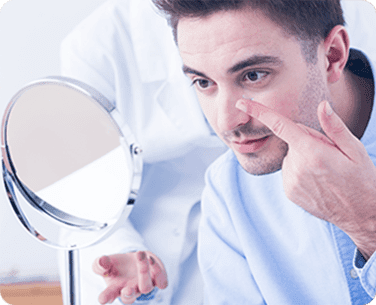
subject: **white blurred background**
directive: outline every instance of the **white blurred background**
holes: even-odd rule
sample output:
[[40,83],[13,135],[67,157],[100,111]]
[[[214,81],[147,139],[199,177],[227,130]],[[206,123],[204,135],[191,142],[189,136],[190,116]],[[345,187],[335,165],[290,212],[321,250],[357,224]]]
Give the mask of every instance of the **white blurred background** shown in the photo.
[[[15,93],[26,84],[34,80],[47,76],[59,74],[59,46],[62,39],[83,19],[105,0],[10,0],[4,4],[4,0],[0,1],[0,114],[1,118],[7,104]],[[0,181],[0,284],[11,282],[43,280],[51,281],[58,280],[58,272],[56,256],[56,251],[36,241],[20,224],[16,218],[5,195],[2,178]]]

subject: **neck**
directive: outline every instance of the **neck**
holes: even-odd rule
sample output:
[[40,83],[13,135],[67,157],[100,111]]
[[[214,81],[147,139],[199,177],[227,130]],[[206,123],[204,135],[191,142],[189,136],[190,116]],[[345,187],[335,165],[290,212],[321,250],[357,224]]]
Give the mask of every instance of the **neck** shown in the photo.
[[359,139],[362,137],[369,121],[372,109],[374,97],[374,84],[373,79],[369,79],[358,76],[346,69],[338,82],[333,85],[331,96],[334,97],[333,102],[333,106],[335,110],[353,134]]

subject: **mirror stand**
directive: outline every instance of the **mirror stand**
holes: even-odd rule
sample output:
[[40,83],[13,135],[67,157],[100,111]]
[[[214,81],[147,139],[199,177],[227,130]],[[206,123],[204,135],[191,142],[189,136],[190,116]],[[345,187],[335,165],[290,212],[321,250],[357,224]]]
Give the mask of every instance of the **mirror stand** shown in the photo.
[[64,268],[67,276],[62,278],[65,288],[63,299],[70,305],[79,305],[81,301],[80,296],[79,249],[93,245],[108,237],[120,217],[128,217],[134,205],[141,181],[142,173],[141,151],[128,125],[123,122],[114,105],[94,89],[76,80],[62,77],[48,77],[25,86],[13,97],[4,113],[1,129],[1,145],[3,180],[10,203],[20,223],[33,237],[49,246],[64,251]]
[[80,305],[80,285],[79,262],[79,251],[80,250],[77,249],[73,250],[66,250],[65,254],[66,266],[68,266],[68,281],[67,285],[68,289],[68,304],[73,305]]

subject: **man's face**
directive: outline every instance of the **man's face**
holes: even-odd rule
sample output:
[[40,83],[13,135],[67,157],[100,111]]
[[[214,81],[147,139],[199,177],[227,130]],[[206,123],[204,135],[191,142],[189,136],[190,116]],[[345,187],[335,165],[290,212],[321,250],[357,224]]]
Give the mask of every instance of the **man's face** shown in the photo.
[[261,123],[235,107],[236,102],[243,97],[250,98],[275,110],[294,121],[319,130],[320,126],[317,116],[317,107],[320,101],[329,97],[325,75],[325,63],[319,50],[317,65],[307,64],[299,41],[286,33],[262,14],[251,10],[217,12],[206,18],[184,18],[178,22],[178,45],[184,64],[184,70],[195,86],[201,106],[210,124],[218,135],[234,152],[243,168],[252,174],[260,175],[273,172],[280,169],[288,148],[287,144],[277,137]]

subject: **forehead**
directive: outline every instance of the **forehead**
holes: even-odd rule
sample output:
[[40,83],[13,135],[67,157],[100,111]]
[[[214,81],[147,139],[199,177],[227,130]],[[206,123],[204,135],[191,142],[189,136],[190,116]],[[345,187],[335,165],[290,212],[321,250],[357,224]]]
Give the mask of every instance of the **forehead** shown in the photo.
[[201,59],[206,61],[209,55],[211,59],[215,58],[222,59],[221,64],[225,58],[230,66],[233,61],[235,61],[254,55],[260,55],[283,56],[283,54],[288,53],[299,46],[296,39],[292,36],[288,34],[278,25],[273,22],[262,13],[251,9],[242,9],[244,10],[218,12],[204,18],[184,18],[180,20],[177,28],[178,42],[179,49],[184,62],[197,61]]

